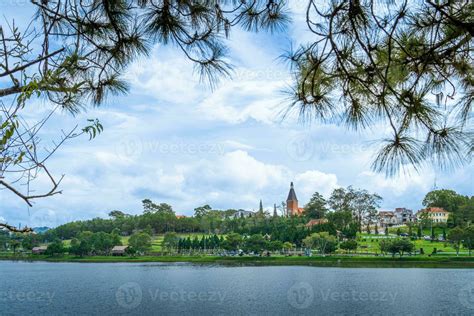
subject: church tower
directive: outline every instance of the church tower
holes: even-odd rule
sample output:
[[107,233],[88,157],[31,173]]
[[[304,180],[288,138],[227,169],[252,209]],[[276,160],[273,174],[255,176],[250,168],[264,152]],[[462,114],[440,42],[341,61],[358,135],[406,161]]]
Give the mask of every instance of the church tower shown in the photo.
[[290,187],[290,189],[286,203],[287,207],[287,214],[291,216],[300,215],[301,211],[299,207],[298,206],[298,202],[294,188],[293,182],[291,182]]

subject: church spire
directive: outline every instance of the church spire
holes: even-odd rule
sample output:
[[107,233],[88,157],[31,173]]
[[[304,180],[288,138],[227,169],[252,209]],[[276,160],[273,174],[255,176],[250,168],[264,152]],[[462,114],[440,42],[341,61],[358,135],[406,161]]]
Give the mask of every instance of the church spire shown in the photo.
[[301,212],[300,208],[298,206],[298,201],[294,188],[293,182],[291,182],[290,187],[290,189],[286,203],[287,203],[287,211],[290,216],[299,215]]
[[294,188],[293,182],[291,182],[290,186],[290,190],[288,195],[287,202],[290,201],[298,201],[296,195]]
[[274,205],[274,208],[273,217],[277,217],[278,216],[277,212],[277,208],[275,203]]

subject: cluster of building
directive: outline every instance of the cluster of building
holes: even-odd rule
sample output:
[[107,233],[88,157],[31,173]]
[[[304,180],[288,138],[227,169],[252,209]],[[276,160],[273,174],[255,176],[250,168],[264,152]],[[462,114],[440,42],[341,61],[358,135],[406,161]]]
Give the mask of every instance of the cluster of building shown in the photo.
[[379,222],[380,226],[385,227],[397,225],[403,225],[409,223],[416,222],[416,216],[412,210],[404,208],[396,208],[395,211],[379,211]]
[[[290,183],[290,188],[286,202],[286,208],[283,212],[285,216],[299,216],[303,214],[305,208],[299,207],[293,182]],[[256,216],[258,212],[240,209],[231,216],[236,219],[237,218],[244,218]],[[278,216],[276,203],[274,206],[273,216]]]
[[[388,227],[392,226],[405,225],[409,223],[414,223],[426,219],[430,220],[434,223],[446,223],[448,220],[449,212],[439,207],[428,207],[415,213],[414,211],[406,208],[397,208],[393,211],[379,211],[377,223],[379,227]],[[303,214],[305,208],[299,207],[297,198],[293,182],[290,183],[290,188],[286,202],[286,210],[284,210],[286,216],[299,216]],[[257,212],[253,211],[243,210],[242,209],[233,214],[232,218],[244,218],[256,216]],[[326,222],[324,219],[313,219],[306,225],[309,227]],[[277,216],[277,208],[275,204],[274,209],[274,216]]]
[[399,225],[405,225],[408,223],[414,223],[425,219],[430,220],[434,223],[447,223],[449,216],[449,212],[439,207],[429,207],[418,211],[415,214],[412,210],[404,208],[396,208],[395,211],[379,211],[379,223],[381,227],[385,227]]

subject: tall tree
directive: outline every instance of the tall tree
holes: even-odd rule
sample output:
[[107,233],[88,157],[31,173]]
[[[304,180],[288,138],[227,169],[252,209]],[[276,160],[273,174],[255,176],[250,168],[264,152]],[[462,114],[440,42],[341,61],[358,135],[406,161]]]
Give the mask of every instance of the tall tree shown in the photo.
[[456,251],[456,255],[459,256],[459,252],[461,247],[462,242],[465,236],[465,234],[463,229],[459,227],[454,227],[456,228],[451,229],[448,235],[448,239],[449,241],[453,246],[453,247]]
[[449,212],[455,212],[460,208],[458,207],[467,201],[468,197],[460,195],[453,190],[441,189],[443,190],[436,190],[428,192],[424,198],[422,204],[426,207],[440,207],[444,209]]
[[323,255],[323,257],[326,253],[330,253],[336,251],[337,241],[336,237],[331,235],[327,232],[322,232],[320,233],[314,233],[304,239],[304,242],[307,247],[310,248],[314,247],[318,249],[319,253]]
[[124,217],[128,215],[123,212],[119,210],[114,210],[108,213],[110,214],[108,214],[111,218],[118,219],[124,218]]
[[169,251],[171,251],[177,248],[179,240],[180,240],[179,236],[174,232],[169,232],[164,235],[163,244],[164,248],[165,248]]
[[464,231],[464,235],[463,237],[464,241],[464,245],[469,251],[469,255],[470,257],[472,253],[472,249],[474,249],[474,226],[468,226]]
[[236,233],[231,233],[227,235],[222,245],[222,247],[226,250],[238,250],[240,246],[241,246],[243,241],[242,236]]
[[212,207],[206,204],[206,205],[198,207],[194,209],[194,216],[200,218],[208,215],[212,209]]
[[382,198],[377,194],[368,192],[367,190],[355,189],[350,185],[347,189],[339,188],[334,190],[329,200],[329,205],[337,212],[350,211],[358,224],[359,230],[361,233],[363,220],[365,219],[370,223],[376,219],[377,213],[377,209],[380,205]]
[[144,213],[147,214],[153,213],[160,214],[174,214],[174,212],[171,205],[164,203],[156,204],[149,199],[146,199],[142,201]]
[[137,232],[130,237],[129,242],[129,246],[131,249],[132,253],[137,253],[135,252],[143,253],[151,248],[152,244],[152,239],[150,235],[146,233],[141,232]]
[[332,210],[339,212],[348,211],[352,211],[350,189],[351,191],[351,187],[350,186],[347,190],[344,188],[340,188],[334,189],[328,201],[328,203]]
[[319,193],[315,192],[308,203],[304,208],[304,215],[308,217],[308,218],[319,219],[324,218],[328,210],[326,204],[327,206],[327,203],[323,196]]

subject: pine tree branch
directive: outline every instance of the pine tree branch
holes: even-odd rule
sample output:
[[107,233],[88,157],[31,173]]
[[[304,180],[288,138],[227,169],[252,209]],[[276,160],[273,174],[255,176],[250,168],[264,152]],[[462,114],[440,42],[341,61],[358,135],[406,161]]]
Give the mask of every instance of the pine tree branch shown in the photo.
[[30,233],[34,232],[33,229],[26,226],[24,228],[20,229],[17,228],[13,226],[9,225],[5,223],[0,223],[0,229],[5,229],[11,232],[18,233]]

